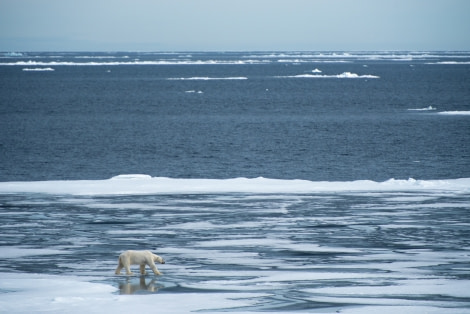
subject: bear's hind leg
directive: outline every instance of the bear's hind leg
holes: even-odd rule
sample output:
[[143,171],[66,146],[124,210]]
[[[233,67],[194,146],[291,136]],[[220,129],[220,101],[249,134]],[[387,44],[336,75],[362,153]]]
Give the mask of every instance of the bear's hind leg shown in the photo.
[[122,261],[122,263],[126,271],[126,275],[133,275],[133,274],[130,269],[130,265],[131,263],[129,258],[126,258],[126,259]]
[[145,264],[141,264],[140,267],[140,273],[143,275],[147,274],[146,273],[145,268]]
[[122,265],[121,260],[119,257],[118,261],[118,265],[115,272],[116,275],[120,275],[121,270],[123,267],[123,263]]

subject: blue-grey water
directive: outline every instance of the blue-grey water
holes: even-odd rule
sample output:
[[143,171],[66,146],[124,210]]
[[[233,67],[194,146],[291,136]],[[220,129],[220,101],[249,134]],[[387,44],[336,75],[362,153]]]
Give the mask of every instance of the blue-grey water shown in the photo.
[[[178,178],[212,178],[259,177],[337,181],[364,179],[383,181],[392,178],[440,179],[470,177],[469,115],[443,115],[438,112],[470,110],[470,54],[432,53],[411,54],[371,53],[354,55],[309,53],[280,54],[262,53],[125,54],[57,53],[43,53],[0,58],[0,155],[0,181],[71,179],[103,179],[125,173],[137,173]],[[356,74],[365,78],[335,78],[344,73]],[[459,62],[464,64],[428,64],[449,61]],[[49,68],[55,71],[23,71]],[[332,77],[295,77],[304,75]],[[412,109],[434,109],[419,111]]]
[[[130,293],[142,307],[157,303],[163,312],[215,311],[246,312],[348,312],[469,313],[470,301],[470,53],[444,52],[383,52],[349,53],[338,52],[136,53],[53,53],[0,53],[0,303],[0,308],[13,313],[75,309],[76,313],[99,308],[105,301],[108,309],[125,307],[131,299],[117,297]],[[166,259],[166,265],[157,265],[164,276],[129,277],[113,275],[119,253],[127,249],[150,249]],[[61,287],[68,276],[114,288],[109,299],[91,296],[85,292],[54,291],[53,285]],[[33,289],[42,280],[49,280],[48,293]],[[298,184],[312,186],[311,190],[298,188]],[[275,183],[258,177],[281,179]],[[241,177],[254,179],[225,181]],[[147,174],[131,176],[116,176],[122,174]]]

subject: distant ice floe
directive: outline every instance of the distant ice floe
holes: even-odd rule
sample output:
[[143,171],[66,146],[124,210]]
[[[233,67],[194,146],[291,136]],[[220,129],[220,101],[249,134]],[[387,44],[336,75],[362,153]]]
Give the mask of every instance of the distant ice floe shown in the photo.
[[96,56],[74,56],[75,59],[129,59],[130,57],[126,55],[124,56],[114,56],[110,55],[98,56],[94,55]]
[[[437,114],[444,115],[470,115],[470,111],[444,111],[440,112],[437,112]],[[406,109],[409,111],[433,111],[437,110],[437,108],[430,106],[423,108],[418,108]]]
[[149,179],[153,178],[149,175],[145,174],[123,174],[111,178],[111,180],[126,180],[143,179]]
[[470,111],[442,111],[444,112],[440,112],[437,114],[446,115],[470,115]]
[[436,110],[436,108],[431,106],[429,106],[424,108],[408,109],[410,111],[432,111]]
[[400,61],[426,60],[440,58],[468,58],[468,53],[445,52],[411,51],[366,51],[362,52],[333,51],[329,52],[277,52],[257,54],[252,54],[245,56],[248,58],[254,58],[277,59],[277,62],[295,62],[299,63],[304,62],[350,62],[356,60],[369,60],[373,61],[377,60]]
[[344,182],[324,181],[292,180],[270,179],[261,177],[255,178],[207,179],[181,179],[161,177],[151,177],[147,175],[121,175],[105,180],[34,181],[28,182],[0,182],[0,193],[38,193],[84,195],[137,195],[171,193],[176,194],[237,193],[311,193],[357,191],[406,191],[441,190],[462,192],[470,192],[470,178],[442,180],[417,180],[413,179],[403,180],[392,179],[382,182],[377,182],[368,180],[348,181]]
[[428,64],[447,65],[469,65],[470,63],[470,61],[441,61],[437,62],[430,62],[425,64]]
[[23,55],[23,53],[19,52],[8,52],[3,54],[5,55],[3,56],[8,57],[22,57]]
[[45,68],[24,68],[21,70],[26,71],[40,72],[45,71],[54,71],[54,69],[49,67]]
[[[288,76],[277,76],[277,78],[345,78],[349,79],[364,78],[368,78],[375,79],[380,78],[379,76],[371,75],[359,75],[355,73],[347,72],[343,72],[343,73],[335,75],[331,75],[311,74],[303,74]],[[313,73],[317,73],[319,72],[315,72]]]
[[0,63],[0,65],[23,65],[35,63],[44,66],[52,66],[56,65],[67,66],[133,65],[185,65],[238,64],[242,65],[249,64],[266,64],[275,63],[294,64],[317,63],[353,63],[359,61],[378,61],[382,60],[396,62],[408,62],[412,61],[423,62],[430,64],[470,64],[468,52],[460,52],[398,51],[367,51],[359,52],[335,51],[311,52],[305,51],[299,52],[292,51],[288,52],[267,52],[225,53],[221,54],[196,52],[189,54],[178,52],[162,52],[142,53],[130,52],[126,54],[97,53],[88,55],[83,53],[65,53],[57,52],[53,54],[47,53],[32,53],[12,52],[0,53],[0,59],[10,59],[12,62]]
[[246,77],[190,77],[184,78],[186,77],[182,77],[178,78],[168,78],[168,80],[206,80],[204,81],[211,80],[245,80],[249,79]]
[[97,62],[94,61],[86,62],[58,61],[36,61],[30,60],[28,61],[21,61],[0,63],[0,66],[107,66],[130,65],[232,65],[255,64],[267,63],[260,60],[154,60],[144,61],[140,60],[128,61],[119,61]]
[[282,63],[291,63],[295,64],[308,63],[352,63],[352,61],[348,60],[341,60],[335,59],[331,60],[315,59],[280,59],[275,62]]

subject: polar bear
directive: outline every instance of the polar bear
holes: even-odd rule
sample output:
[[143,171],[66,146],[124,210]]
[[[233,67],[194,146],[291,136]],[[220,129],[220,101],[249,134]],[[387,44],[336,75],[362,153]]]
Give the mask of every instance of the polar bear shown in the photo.
[[146,275],[145,265],[148,265],[156,275],[161,275],[154,262],[157,262],[161,264],[165,264],[164,259],[157,255],[156,255],[149,251],[137,251],[129,250],[120,254],[118,261],[118,266],[114,274],[119,275],[122,268],[125,268],[126,272],[126,275],[134,275],[130,270],[130,265],[134,265],[136,264],[140,265],[140,272],[142,275]]

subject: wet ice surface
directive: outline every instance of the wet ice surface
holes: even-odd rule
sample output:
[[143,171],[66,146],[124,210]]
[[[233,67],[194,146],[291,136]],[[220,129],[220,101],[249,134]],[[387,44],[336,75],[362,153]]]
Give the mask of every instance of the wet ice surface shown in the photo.
[[[46,310],[53,312],[113,312],[117,310],[158,310],[165,312],[214,311],[246,312],[353,312],[470,313],[470,194],[430,191],[375,191],[299,194],[267,194],[245,193],[87,196],[22,193],[0,195],[0,307],[9,312],[32,312]],[[166,265],[156,264],[163,276],[114,276],[119,253],[128,249],[149,249],[165,258]]]

